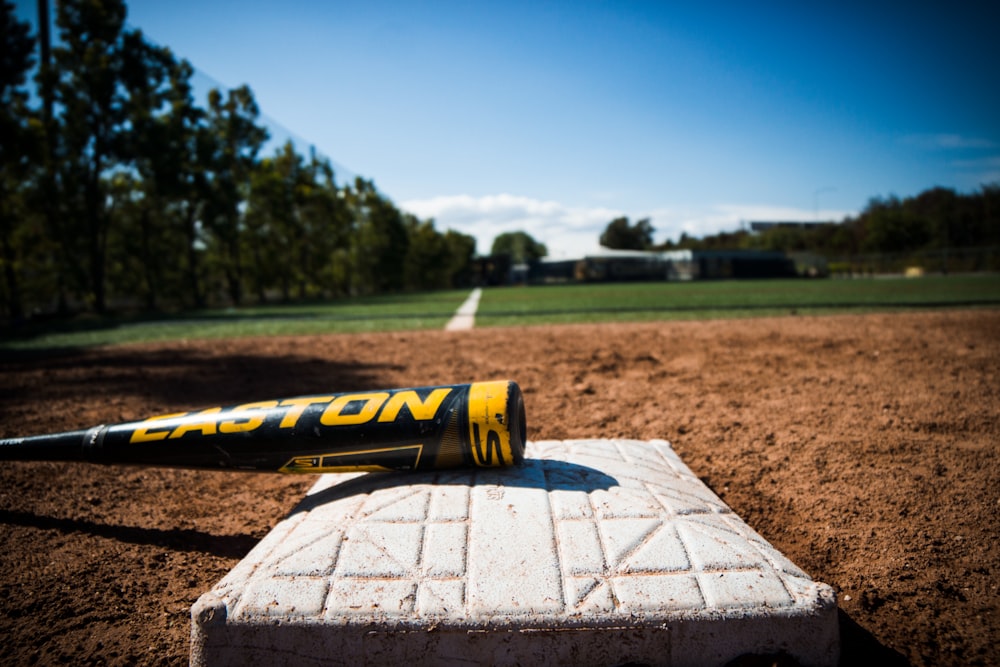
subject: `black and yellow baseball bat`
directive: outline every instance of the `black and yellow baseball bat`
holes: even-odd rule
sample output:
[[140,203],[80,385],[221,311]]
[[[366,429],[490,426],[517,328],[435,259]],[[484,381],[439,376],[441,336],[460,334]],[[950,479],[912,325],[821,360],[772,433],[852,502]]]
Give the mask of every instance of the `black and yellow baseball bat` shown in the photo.
[[159,416],[136,422],[97,426],[83,430],[0,440],[0,460],[30,460],[87,461],[110,464],[293,473],[438,469],[471,466],[489,467],[509,465],[523,460],[526,432],[523,396],[515,381],[496,381],[442,386],[367,391],[269,400]]

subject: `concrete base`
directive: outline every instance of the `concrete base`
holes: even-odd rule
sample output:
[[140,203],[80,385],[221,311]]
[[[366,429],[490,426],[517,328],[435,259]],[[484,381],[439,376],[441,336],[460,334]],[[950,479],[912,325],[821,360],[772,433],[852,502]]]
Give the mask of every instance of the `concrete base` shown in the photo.
[[629,663],[675,665],[724,665],[742,656],[787,656],[804,665],[836,665],[839,657],[837,610],[833,589],[811,579],[751,529],[690,472],[665,441],[575,440],[528,443],[526,463],[514,469],[416,473],[324,475],[298,507],[192,608],[192,665],[470,664],[481,665],[533,664],[610,665]]

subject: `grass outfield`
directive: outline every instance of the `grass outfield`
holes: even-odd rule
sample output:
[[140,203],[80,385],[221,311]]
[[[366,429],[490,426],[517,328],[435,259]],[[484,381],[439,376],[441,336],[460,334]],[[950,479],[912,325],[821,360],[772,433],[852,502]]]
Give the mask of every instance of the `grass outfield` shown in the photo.
[[[476,319],[476,327],[561,323],[724,318],[957,307],[1000,307],[1000,275],[976,275],[840,280],[770,280],[746,281],[619,283],[492,288],[484,289]],[[33,325],[0,338],[0,348],[9,350],[91,346],[180,339],[431,329],[442,329],[468,295],[466,289],[441,292],[377,297],[318,304],[268,305],[234,309],[194,311],[167,317],[83,317],[69,322]]]
[[484,290],[476,318],[476,326],[506,326],[526,324],[726,318],[878,311],[954,307],[1000,306],[1000,274],[929,276],[911,279],[898,277],[832,280],[767,280],[582,284]]
[[468,295],[468,290],[450,290],[441,292],[385,296],[312,304],[267,305],[193,311],[170,316],[148,317],[83,317],[66,322],[36,325],[0,339],[0,348],[9,350],[93,346],[169,340],[278,335],[289,335],[429,329],[442,329]]

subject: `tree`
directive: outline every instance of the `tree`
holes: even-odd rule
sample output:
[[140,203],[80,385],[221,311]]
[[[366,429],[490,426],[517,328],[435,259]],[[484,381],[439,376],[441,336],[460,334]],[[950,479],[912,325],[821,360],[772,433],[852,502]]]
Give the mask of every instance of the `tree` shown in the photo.
[[874,252],[884,253],[905,252],[923,247],[931,239],[931,231],[926,219],[916,215],[905,207],[896,196],[884,200],[879,198],[872,199],[864,213],[866,232],[865,242],[863,249]]
[[354,226],[352,237],[352,255],[355,281],[354,286],[355,293],[376,293],[400,290],[404,287],[404,264],[409,242],[409,237],[401,213],[392,203],[378,192],[373,182],[356,177],[350,200],[353,204]]
[[178,124],[176,114],[186,112],[173,104],[178,75],[185,72],[169,50],[150,44],[139,31],[124,34],[122,46],[123,55],[122,82],[129,92],[124,104],[127,121],[123,134],[124,149],[122,159],[132,166],[139,178],[132,178],[128,172],[114,174],[111,192],[124,200],[115,206],[120,214],[109,231],[109,244],[120,259],[111,262],[111,268],[120,267],[119,275],[111,276],[124,293],[140,296],[149,310],[157,308],[164,291],[176,299],[182,293],[182,275],[178,258],[184,256],[184,235],[178,215],[178,199],[188,194],[181,186],[184,170],[190,165],[184,154],[188,141],[183,123]]
[[473,263],[476,252],[476,242],[475,237],[449,229],[444,233],[444,239],[448,248],[449,274],[449,287],[470,287],[473,283]]
[[506,255],[510,257],[512,262],[516,264],[538,259],[547,255],[548,251],[545,245],[537,241],[527,233],[523,231],[501,233],[494,240],[491,250],[492,255]]
[[285,301],[291,298],[293,288],[297,289],[299,298],[305,297],[321,263],[326,259],[315,252],[324,246],[315,217],[307,215],[307,208],[316,186],[314,165],[306,165],[303,158],[295,152],[291,142],[287,142],[273,157],[264,158],[255,168],[251,177],[251,190],[245,218],[245,238],[252,263],[248,268],[249,278],[254,285],[259,299],[263,301],[265,288],[279,288]]
[[170,86],[167,96],[169,111],[159,119],[165,141],[160,152],[157,175],[158,189],[168,199],[173,224],[177,225],[183,240],[183,252],[175,259],[182,276],[183,289],[191,303],[198,308],[204,305],[204,295],[202,290],[201,261],[204,245],[199,217],[204,210],[211,191],[208,176],[208,164],[211,153],[212,137],[204,123],[206,112],[195,105],[190,81],[194,68],[185,60],[175,61],[170,73]]
[[654,230],[648,218],[637,221],[635,225],[631,225],[628,217],[619,217],[610,222],[600,237],[600,244],[609,249],[647,250],[651,248],[653,244],[652,238]]
[[[60,314],[81,301],[95,311],[104,313],[112,297],[144,303],[150,309],[185,304],[200,306],[224,289],[230,302],[239,305],[248,286],[261,298],[277,289],[287,298],[435,288],[471,284],[475,239],[453,231],[439,232],[433,224],[404,214],[369,181],[357,178],[351,186],[337,187],[329,161],[304,160],[289,144],[261,162],[257,155],[268,134],[257,122],[259,112],[249,87],[210,92],[206,111],[194,103],[190,84],[193,68],[133,30],[125,30],[125,0],[66,0],[58,5],[59,43],[48,58],[43,47],[36,79],[42,102],[37,110],[28,107],[29,97],[22,87],[33,64],[28,26],[15,21],[10,1],[3,2],[4,51],[0,56],[0,131],[0,310],[16,319],[30,309],[57,303]],[[508,237],[509,250],[523,260],[544,255],[547,249],[522,232]]]
[[411,214],[405,214],[404,219],[409,235],[409,243],[404,268],[404,283],[409,290],[421,290],[442,289],[448,287],[450,282],[450,267],[449,246],[444,236],[435,229],[433,220],[421,221]]
[[36,155],[39,146],[34,133],[28,123],[27,95],[23,88],[28,72],[34,64],[31,55],[34,42],[29,34],[30,26],[15,19],[14,6],[5,1],[0,8],[0,22],[2,26],[3,45],[0,54],[0,134],[4,139],[0,146],[0,260],[3,276],[2,300],[6,306],[7,314],[16,321],[24,315],[24,307],[19,269],[22,259],[17,238],[22,231],[26,210],[23,204],[24,184],[31,172],[31,158]]
[[242,303],[244,263],[242,255],[242,206],[249,194],[251,173],[259,150],[268,137],[267,131],[256,124],[259,111],[250,88],[245,85],[227,92],[225,98],[219,89],[210,90],[206,133],[207,153],[202,155],[209,177],[210,188],[204,211],[204,223],[211,235],[213,256],[225,278],[226,287],[231,302],[237,305]]
[[409,246],[406,258],[404,277],[407,289],[418,290],[444,289],[452,287],[464,287],[472,284],[472,269],[475,252],[475,238],[449,229],[443,235],[436,230],[434,220],[421,221],[409,214],[403,215],[409,234]]
[[307,177],[304,181],[301,203],[300,219],[307,241],[304,245],[300,264],[306,267],[309,279],[317,291],[331,296],[345,293],[347,268],[345,260],[349,246],[349,236],[351,229],[351,216],[344,197],[345,191],[337,187],[334,171],[328,159],[319,160],[314,155],[306,169]]
[[123,129],[126,122],[125,89],[123,82],[123,32],[126,10],[123,0],[65,0],[58,5],[56,24],[59,28],[61,44],[53,52],[55,72],[51,73],[54,100],[60,112],[56,120],[58,140],[53,148],[57,166],[56,185],[58,192],[49,192],[48,197],[56,197],[62,209],[57,229],[49,229],[62,250],[56,260],[74,269],[76,285],[86,291],[95,310],[102,313],[106,308],[105,290],[107,237],[111,220],[109,216],[107,178],[112,170],[119,166],[124,156]]

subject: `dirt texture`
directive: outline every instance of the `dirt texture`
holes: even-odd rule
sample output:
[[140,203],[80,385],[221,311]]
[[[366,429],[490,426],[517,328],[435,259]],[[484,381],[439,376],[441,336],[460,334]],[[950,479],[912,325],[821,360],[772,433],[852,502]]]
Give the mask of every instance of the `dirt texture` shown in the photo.
[[[888,665],[1000,664],[1000,520],[1000,310],[957,311],[698,322],[564,326],[182,342],[55,353],[8,355],[0,360],[0,438],[72,429],[178,411],[286,396],[510,378],[525,392],[531,440],[598,437],[667,438],[684,461],[742,518],[811,576],[836,588],[840,610],[843,664],[879,660]],[[313,478],[64,463],[6,463],[0,473],[0,660],[4,664],[185,664],[188,660],[191,605],[246,554],[302,497]]]

